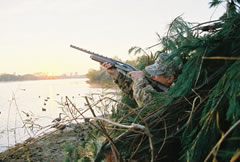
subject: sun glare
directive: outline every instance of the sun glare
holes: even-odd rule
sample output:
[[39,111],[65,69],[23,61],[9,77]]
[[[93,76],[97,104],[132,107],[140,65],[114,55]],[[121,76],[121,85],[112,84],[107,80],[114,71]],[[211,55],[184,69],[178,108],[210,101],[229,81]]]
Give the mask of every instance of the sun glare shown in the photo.
[[52,77],[50,76],[55,76],[55,73],[54,72],[50,72],[49,71],[48,76]]

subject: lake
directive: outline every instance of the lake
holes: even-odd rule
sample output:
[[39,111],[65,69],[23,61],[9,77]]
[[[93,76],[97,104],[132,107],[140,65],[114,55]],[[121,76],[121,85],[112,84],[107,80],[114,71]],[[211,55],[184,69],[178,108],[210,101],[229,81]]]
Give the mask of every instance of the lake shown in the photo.
[[[38,125],[42,127],[46,126],[51,125],[53,120],[59,116],[59,113],[65,111],[64,113],[69,115],[69,112],[67,112],[63,105],[72,102],[78,109],[82,111],[86,110],[87,105],[84,96],[91,96],[91,94],[95,94],[95,97],[104,96],[100,94],[105,93],[105,90],[101,88],[92,88],[86,83],[87,79],[64,79],[62,80],[41,80],[33,81],[11,82],[4,82],[0,83],[0,113],[0,152],[6,150],[10,146],[12,146],[17,143],[22,142],[28,138],[37,136],[41,131],[35,131],[39,129]],[[92,115],[90,111],[87,111],[84,115],[88,116]],[[71,115],[77,112],[72,109],[74,111],[70,111]],[[68,103],[66,103],[66,95],[68,99]],[[97,115],[101,114],[103,112],[97,112]],[[33,125],[30,123],[34,123]]]

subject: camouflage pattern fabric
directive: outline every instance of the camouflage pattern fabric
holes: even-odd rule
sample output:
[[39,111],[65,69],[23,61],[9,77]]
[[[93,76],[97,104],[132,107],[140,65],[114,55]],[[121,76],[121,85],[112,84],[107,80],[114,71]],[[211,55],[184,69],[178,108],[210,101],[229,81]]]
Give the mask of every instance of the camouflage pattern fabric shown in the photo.
[[132,81],[132,79],[119,72],[119,74],[115,82],[122,91],[128,95],[128,96],[136,101],[139,107],[144,105],[145,104],[152,104],[153,100],[153,94],[152,92],[156,90],[150,85],[146,79],[141,78],[134,81]]
[[122,91],[123,92],[127,95],[132,99],[133,99],[133,95],[132,86],[133,82],[132,79],[128,77],[120,72],[119,73],[119,74],[116,80],[114,81]]
[[140,78],[136,80],[133,83],[132,87],[133,91],[133,95],[136,102],[137,102],[138,106],[143,106],[143,104],[151,104],[149,103],[153,102],[153,96],[152,92],[155,91],[151,85],[150,85],[146,79]]
[[170,58],[172,57],[171,54],[163,53],[161,53],[155,61],[155,63],[151,65],[145,67],[146,72],[151,75],[157,75],[164,74],[165,76],[169,76],[173,75],[176,76],[181,70],[183,65],[182,62],[179,57],[175,56],[174,58]]

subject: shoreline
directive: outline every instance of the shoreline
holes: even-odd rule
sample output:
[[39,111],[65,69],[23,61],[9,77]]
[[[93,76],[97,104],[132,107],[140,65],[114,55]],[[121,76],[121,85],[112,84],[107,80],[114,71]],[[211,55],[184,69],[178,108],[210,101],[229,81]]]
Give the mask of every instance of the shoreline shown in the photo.
[[77,147],[81,145],[88,134],[90,130],[93,130],[88,126],[90,126],[88,122],[82,122],[84,123],[75,124],[71,124],[71,125],[70,129],[66,129],[60,130],[57,129],[49,133],[47,133],[35,138],[30,138],[26,140],[22,143],[18,143],[14,146],[2,152],[0,152],[0,161],[24,160],[29,161],[27,160],[34,161],[52,161],[54,162],[63,161],[66,155],[66,147],[71,146]]

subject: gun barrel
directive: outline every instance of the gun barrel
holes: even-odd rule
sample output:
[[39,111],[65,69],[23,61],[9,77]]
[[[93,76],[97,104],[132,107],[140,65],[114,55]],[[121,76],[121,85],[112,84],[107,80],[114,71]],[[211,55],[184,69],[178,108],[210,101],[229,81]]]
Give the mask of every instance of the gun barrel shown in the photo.
[[90,54],[99,55],[95,53],[84,49],[73,45],[70,45],[70,47],[81,51],[86,53]]

